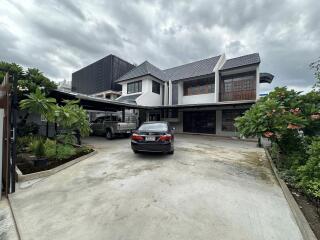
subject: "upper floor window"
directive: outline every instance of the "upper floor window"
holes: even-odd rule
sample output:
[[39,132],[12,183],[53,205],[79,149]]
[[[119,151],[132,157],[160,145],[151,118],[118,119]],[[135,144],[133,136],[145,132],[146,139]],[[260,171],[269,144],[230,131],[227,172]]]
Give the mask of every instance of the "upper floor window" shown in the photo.
[[158,94],[160,94],[160,83],[156,82],[157,81],[152,81],[152,92]]
[[142,90],[142,81],[140,80],[141,81],[132,82],[127,84],[127,94],[139,92],[143,91]]
[[184,81],[183,88],[184,92],[184,96],[193,95],[203,94],[214,93],[215,89],[215,85],[214,80],[215,79],[209,78],[206,79],[196,80],[185,82]]
[[221,77],[220,90],[220,100],[223,101],[247,100],[248,100],[257,98],[256,97],[256,72],[252,71],[254,72],[250,72],[232,75],[223,76]]

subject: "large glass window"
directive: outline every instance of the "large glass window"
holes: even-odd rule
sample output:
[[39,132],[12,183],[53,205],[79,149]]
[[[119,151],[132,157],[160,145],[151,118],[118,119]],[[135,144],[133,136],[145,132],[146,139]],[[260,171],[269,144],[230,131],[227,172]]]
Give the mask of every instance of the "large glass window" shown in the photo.
[[140,80],[141,81],[132,82],[127,84],[127,92],[128,94],[132,93],[141,92],[142,90],[142,81]]
[[152,92],[158,94],[160,94],[160,83],[156,82],[157,81],[152,81]]
[[184,96],[193,95],[203,94],[214,93],[215,89],[215,85],[214,80],[213,78],[209,78],[205,79],[195,80],[184,82],[183,86],[184,90]]
[[256,72],[249,72],[247,73],[239,74],[224,76],[223,75],[221,79],[220,90],[220,100],[223,101],[245,100],[255,99],[256,95]]
[[242,115],[243,114],[245,110],[241,109],[234,109],[232,110],[223,110],[222,113],[222,130],[225,131],[229,131],[233,132],[236,131],[234,124],[235,122],[235,118]]

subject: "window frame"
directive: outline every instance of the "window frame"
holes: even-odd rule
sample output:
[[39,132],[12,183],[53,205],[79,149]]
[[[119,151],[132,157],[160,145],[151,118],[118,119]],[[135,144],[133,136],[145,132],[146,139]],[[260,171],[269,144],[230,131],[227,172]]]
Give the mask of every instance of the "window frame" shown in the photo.
[[131,94],[135,93],[142,92],[142,80],[140,80],[136,81],[127,83],[127,94]]
[[187,96],[198,95],[215,93],[215,79],[213,78],[205,78],[201,79],[198,79],[190,81],[183,82],[183,96]]
[[159,82],[152,80],[152,92],[156,94],[159,94],[160,96],[161,88],[161,84]]

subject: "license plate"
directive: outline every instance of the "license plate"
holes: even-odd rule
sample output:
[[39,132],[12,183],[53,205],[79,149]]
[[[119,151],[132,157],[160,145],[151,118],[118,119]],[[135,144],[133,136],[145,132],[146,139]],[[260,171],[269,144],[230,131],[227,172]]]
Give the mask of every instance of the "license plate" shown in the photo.
[[130,131],[126,131],[127,134],[128,132],[128,134],[132,132]]
[[146,136],[145,139],[145,141],[155,141],[155,136]]

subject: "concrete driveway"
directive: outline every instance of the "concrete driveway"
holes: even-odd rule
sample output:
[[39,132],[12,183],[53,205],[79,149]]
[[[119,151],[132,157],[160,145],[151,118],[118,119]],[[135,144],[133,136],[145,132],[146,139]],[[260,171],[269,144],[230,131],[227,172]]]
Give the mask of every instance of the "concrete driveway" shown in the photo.
[[124,240],[137,239],[216,239],[220,240],[229,239],[259,240],[264,239],[294,240],[302,238],[285,198],[272,173],[262,150],[255,147],[255,143],[251,143],[222,138],[187,135],[176,135],[176,150],[174,155],[144,154],[135,154],[131,152],[129,139],[116,139],[109,142],[103,138],[93,137],[85,140],[100,152],[96,155],[37,183],[23,189],[19,189],[11,198],[14,212],[23,240],[46,239],[96,239]]

